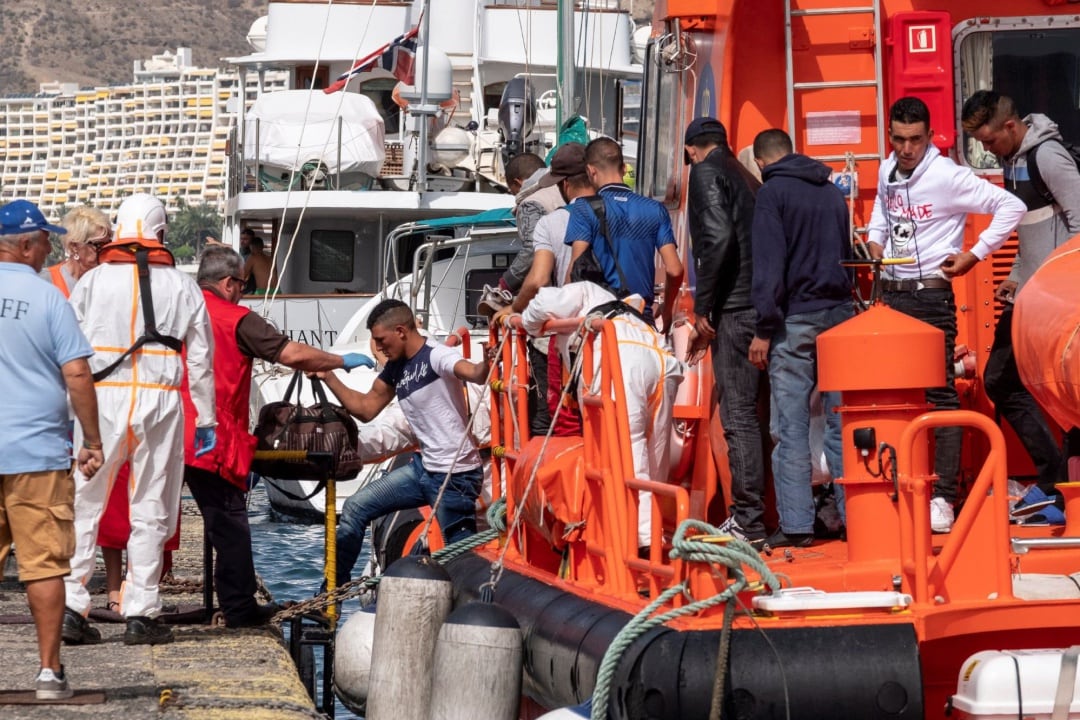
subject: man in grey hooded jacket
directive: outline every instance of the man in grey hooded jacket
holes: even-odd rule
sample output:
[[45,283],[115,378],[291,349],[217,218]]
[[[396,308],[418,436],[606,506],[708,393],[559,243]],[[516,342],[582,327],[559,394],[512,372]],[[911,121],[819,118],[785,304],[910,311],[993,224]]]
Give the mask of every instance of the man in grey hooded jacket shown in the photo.
[[[1080,231],[1080,173],[1064,145],[1056,124],[1043,114],[1032,114],[1020,119],[1012,99],[984,89],[970,97],[962,108],[962,123],[965,131],[997,157],[1003,169],[1005,188],[1024,201],[1028,211],[1018,226],[1019,250],[1009,277],[998,286],[994,295],[1004,304],[984,374],[987,395],[1015,430],[1035,464],[1040,489],[1050,495],[1059,476],[1062,459],[1057,438],[1053,434],[1034,399],[1021,382],[1013,353],[1011,333],[1013,300],[1025,283],[1055,248]],[[1052,198],[1046,198],[1033,180],[1031,168],[1033,156],[1044,185]]]

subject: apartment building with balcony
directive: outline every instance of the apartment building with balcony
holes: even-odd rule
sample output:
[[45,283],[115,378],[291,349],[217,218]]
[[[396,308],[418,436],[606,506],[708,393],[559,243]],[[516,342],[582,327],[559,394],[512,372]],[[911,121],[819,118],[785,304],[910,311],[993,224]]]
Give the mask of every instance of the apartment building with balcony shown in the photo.
[[255,100],[261,83],[263,89],[287,86],[287,73],[265,73],[262,78],[251,77],[241,92],[239,73],[191,66],[191,50],[180,47],[176,53],[165,53],[135,64],[132,84],[88,89],[65,83],[44,84],[37,95],[0,97],[0,202],[21,198],[37,203],[49,216],[56,216],[65,207],[86,203],[112,214],[123,197],[135,192],[149,192],[161,197],[171,212],[183,201],[190,205],[206,203],[222,209],[227,171],[227,144],[241,98],[249,105]]

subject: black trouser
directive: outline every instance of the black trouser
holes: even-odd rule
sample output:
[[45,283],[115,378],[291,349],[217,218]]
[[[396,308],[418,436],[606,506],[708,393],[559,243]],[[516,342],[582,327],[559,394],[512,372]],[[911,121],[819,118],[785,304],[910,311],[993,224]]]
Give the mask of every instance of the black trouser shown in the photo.
[[528,407],[530,419],[530,435],[534,437],[542,437],[547,434],[551,421],[547,400],[548,376],[547,364],[548,360],[547,355],[536,348],[531,340],[527,345],[528,356],[530,368],[530,391],[528,395]]
[[[893,309],[932,325],[944,332],[944,346],[945,386],[926,390],[926,400],[938,410],[954,410],[960,408],[960,401],[955,386],[953,357],[957,332],[955,298],[952,290],[944,288],[926,288],[913,291],[885,291],[884,303]],[[951,426],[935,428],[935,471],[939,479],[934,483],[933,496],[943,498],[952,504],[957,500],[959,471],[963,434],[962,427]]]
[[1036,401],[1025,387],[1019,375],[1012,344],[1011,329],[1014,309],[1009,305],[1003,310],[995,330],[994,340],[984,371],[984,381],[987,395],[994,404],[997,410],[1011,425],[1034,463],[1038,476],[1038,486],[1048,494],[1053,494],[1055,482],[1061,479],[1062,461],[1058,440],[1051,430]]
[[243,622],[258,609],[254,595],[257,589],[245,492],[212,472],[186,465],[184,478],[203,516],[205,530],[215,552],[214,582],[219,604],[228,624]]

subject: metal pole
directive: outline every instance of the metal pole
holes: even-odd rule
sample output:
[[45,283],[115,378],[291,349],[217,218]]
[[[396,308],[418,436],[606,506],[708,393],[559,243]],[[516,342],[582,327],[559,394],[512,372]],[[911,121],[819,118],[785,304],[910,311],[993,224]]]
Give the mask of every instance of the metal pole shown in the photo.
[[556,109],[556,134],[560,131],[566,118],[573,114],[574,109],[575,79],[574,57],[575,53],[574,32],[574,2],[560,2],[558,8],[557,57],[556,71],[558,91],[558,101]]
[[425,0],[423,9],[422,46],[424,50],[421,66],[421,82],[420,86],[421,96],[420,105],[425,111],[421,118],[418,154],[418,189],[421,194],[427,191],[427,178],[426,169],[427,161],[428,127],[431,115],[426,114],[428,102],[428,75],[430,48],[430,0]]
[[342,119],[339,115],[337,125],[337,171],[335,174],[335,190],[341,190],[341,170],[342,164],[341,160],[342,140],[342,126],[343,124]]

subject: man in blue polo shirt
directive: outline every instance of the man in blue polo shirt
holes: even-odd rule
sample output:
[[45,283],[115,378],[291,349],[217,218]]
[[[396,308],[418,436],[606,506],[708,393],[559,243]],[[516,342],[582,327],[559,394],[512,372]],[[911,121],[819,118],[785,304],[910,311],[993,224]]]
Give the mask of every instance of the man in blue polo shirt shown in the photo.
[[80,471],[89,478],[102,466],[103,456],[95,390],[87,358],[94,353],[80,329],[73,310],[57,287],[37,277],[51,248],[48,232],[65,233],[65,229],[49,224],[34,204],[19,199],[0,208],[0,395],[5,401],[0,416],[0,435],[4,440],[4,451],[0,456],[0,568],[4,565],[13,542],[18,545],[18,570],[36,626],[41,666],[36,681],[37,700],[63,700],[73,694],[60,662],[61,630],[65,605],[64,580],[75,543],[68,399],[82,427],[82,446],[76,455]]
[[597,138],[587,145],[585,155],[587,173],[603,203],[606,219],[607,237],[602,236],[600,220],[589,202],[577,202],[569,206],[570,216],[564,242],[572,247],[571,266],[590,247],[611,288],[627,294],[638,294],[645,300],[645,317],[652,322],[656,272],[655,253],[659,252],[665,273],[664,295],[661,310],[662,328],[665,333],[669,331],[676,296],[682,281],[684,270],[675,245],[670,218],[666,209],[661,203],[634,193],[622,180],[626,172],[621,147],[610,138]]

